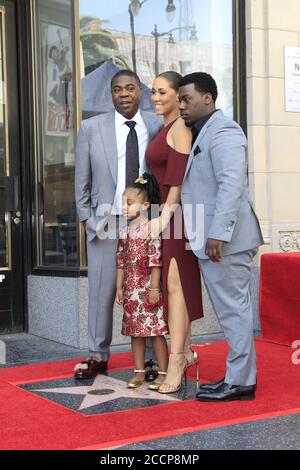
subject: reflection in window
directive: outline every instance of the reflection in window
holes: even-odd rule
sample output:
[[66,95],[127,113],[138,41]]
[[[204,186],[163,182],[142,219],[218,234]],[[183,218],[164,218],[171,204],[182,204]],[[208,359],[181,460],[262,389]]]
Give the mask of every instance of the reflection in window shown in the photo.
[[149,89],[156,74],[168,70],[175,70],[184,75],[196,71],[204,71],[212,74],[218,83],[219,92],[218,107],[223,109],[225,113],[232,117],[233,113],[233,85],[232,0],[159,0],[111,0],[107,2],[96,2],[92,0],[79,0],[80,16],[80,30],[83,68],[81,72],[82,78],[82,98],[83,118],[113,109],[109,87],[111,78],[119,68],[129,68],[137,72],[144,86],[144,96],[141,108],[151,110]]
[[64,266],[78,266],[78,242],[75,205],[74,198],[74,132],[74,105],[73,90],[74,84],[72,38],[72,25],[73,17],[71,0],[35,0],[36,63],[37,123],[39,129],[37,147],[37,163],[36,176],[38,223],[39,257],[38,264],[45,267]]

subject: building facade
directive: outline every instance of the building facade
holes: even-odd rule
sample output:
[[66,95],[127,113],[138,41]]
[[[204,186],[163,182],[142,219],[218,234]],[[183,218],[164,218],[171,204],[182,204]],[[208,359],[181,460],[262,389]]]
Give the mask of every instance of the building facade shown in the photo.
[[[142,109],[151,109],[150,96],[151,83],[157,73],[172,69],[183,74],[201,70],[211,73],[217,81],[219,89],[218,107],[241,124],[249,139],[249,179],[252,198],[261,223],[266,243],[259,252],[278,251],[300,251],[300,216],[296,201],[300,198],[298,144],[300,136],[300,113],[286,111],[285,47],[300,47],[300,3],[296,0],[287,0],[284,9],[280,0],[113,0],[109,2],[88,0],[0,0],[0,314],[0,334],[24,331],[75,347],[87,348],[87,299],[88,289],[86,269],[85,234],[77,219],[74,197],[74,150],[80,120],[113,109],[110,94],[110,78],[120,67],[137,71],[143,84]],[[204,291],[205,318],[192,325],[194,335],[221,331]],[[258,303],[259,255],[253,270],[252,295],[258,329]],[[120,334],[121,312],[116,310],[114,317],[114,344],[128,342]]]

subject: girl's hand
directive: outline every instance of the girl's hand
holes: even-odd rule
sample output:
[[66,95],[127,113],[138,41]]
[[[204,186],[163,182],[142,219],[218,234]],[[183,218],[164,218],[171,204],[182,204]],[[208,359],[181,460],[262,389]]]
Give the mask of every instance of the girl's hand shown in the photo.
[[118,305],[122,305],[123,303],[123,289],[120,288],[116,290],[116,293],[115,300]]
[[160,302],[160,294],[159,290],[154,290],[156,291],[149,291],[148,296],[148,300],[149,304],[155,306],[153,305],[158,305]]

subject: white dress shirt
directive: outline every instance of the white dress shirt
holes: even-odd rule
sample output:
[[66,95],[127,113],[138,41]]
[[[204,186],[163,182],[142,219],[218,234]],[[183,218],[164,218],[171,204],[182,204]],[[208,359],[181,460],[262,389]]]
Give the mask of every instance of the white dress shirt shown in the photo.
[[126,179],[126,145],[127,137],[131,129],[124,123],[128,121],[136,121],[135,129],[137,134],[139,150],[139,175],[143,174],[146,168],[145,161],[145,155],[148,139],[148,132],[139,109],[135,116],[131,119],[127,119],[115,110],[115,123],[116,137],[118,156],[118,174],[116,191],[111,215],[122,215],[122,195],[125,189]]

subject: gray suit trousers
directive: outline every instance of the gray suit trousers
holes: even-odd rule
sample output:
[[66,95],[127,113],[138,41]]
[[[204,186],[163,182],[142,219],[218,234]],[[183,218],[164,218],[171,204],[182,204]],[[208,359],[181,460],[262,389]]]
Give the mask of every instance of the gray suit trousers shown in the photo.
[[[116,289],[116,255],[118,239],[114,232],[111,238],[104,239],[100,239],[96,236],[92,241],[87,241],[88,271],[89,292],[88,315],[88,332],[89,352],[91,356],[100,356],[102,360],[107,361],[110,355],[110,346],[112,338],[113,316],[113,312]],[[155,358],[150,339],[146,340],[146,359]],[[111,228],[116,227],[118,235],[119,229],[119,222],[116,223],[111,220],[112,224]]]
[[253,320],[253,314],[250,296],[250,285],[251,267],[254,256],[258,250],[251,250],[245,252],[224,256],[220,263],[213,262],[208,259],[199,259],[199,264],[208,293],[213,306],[230,348],[227,360],[227,369],[225,382],[232,385],[250,386],[256,384],[256,357],[254,343]]
[[88,317],[88,335],[90,355],[100,355],[103,360],[107,361],[109,357],[109,351],[112,338],[113,308],[115,298],[116,286],[116,261],[117,239],[110,239],[100,240],[96,237],[91,241],[87,241],[88,270],[89,292]]

